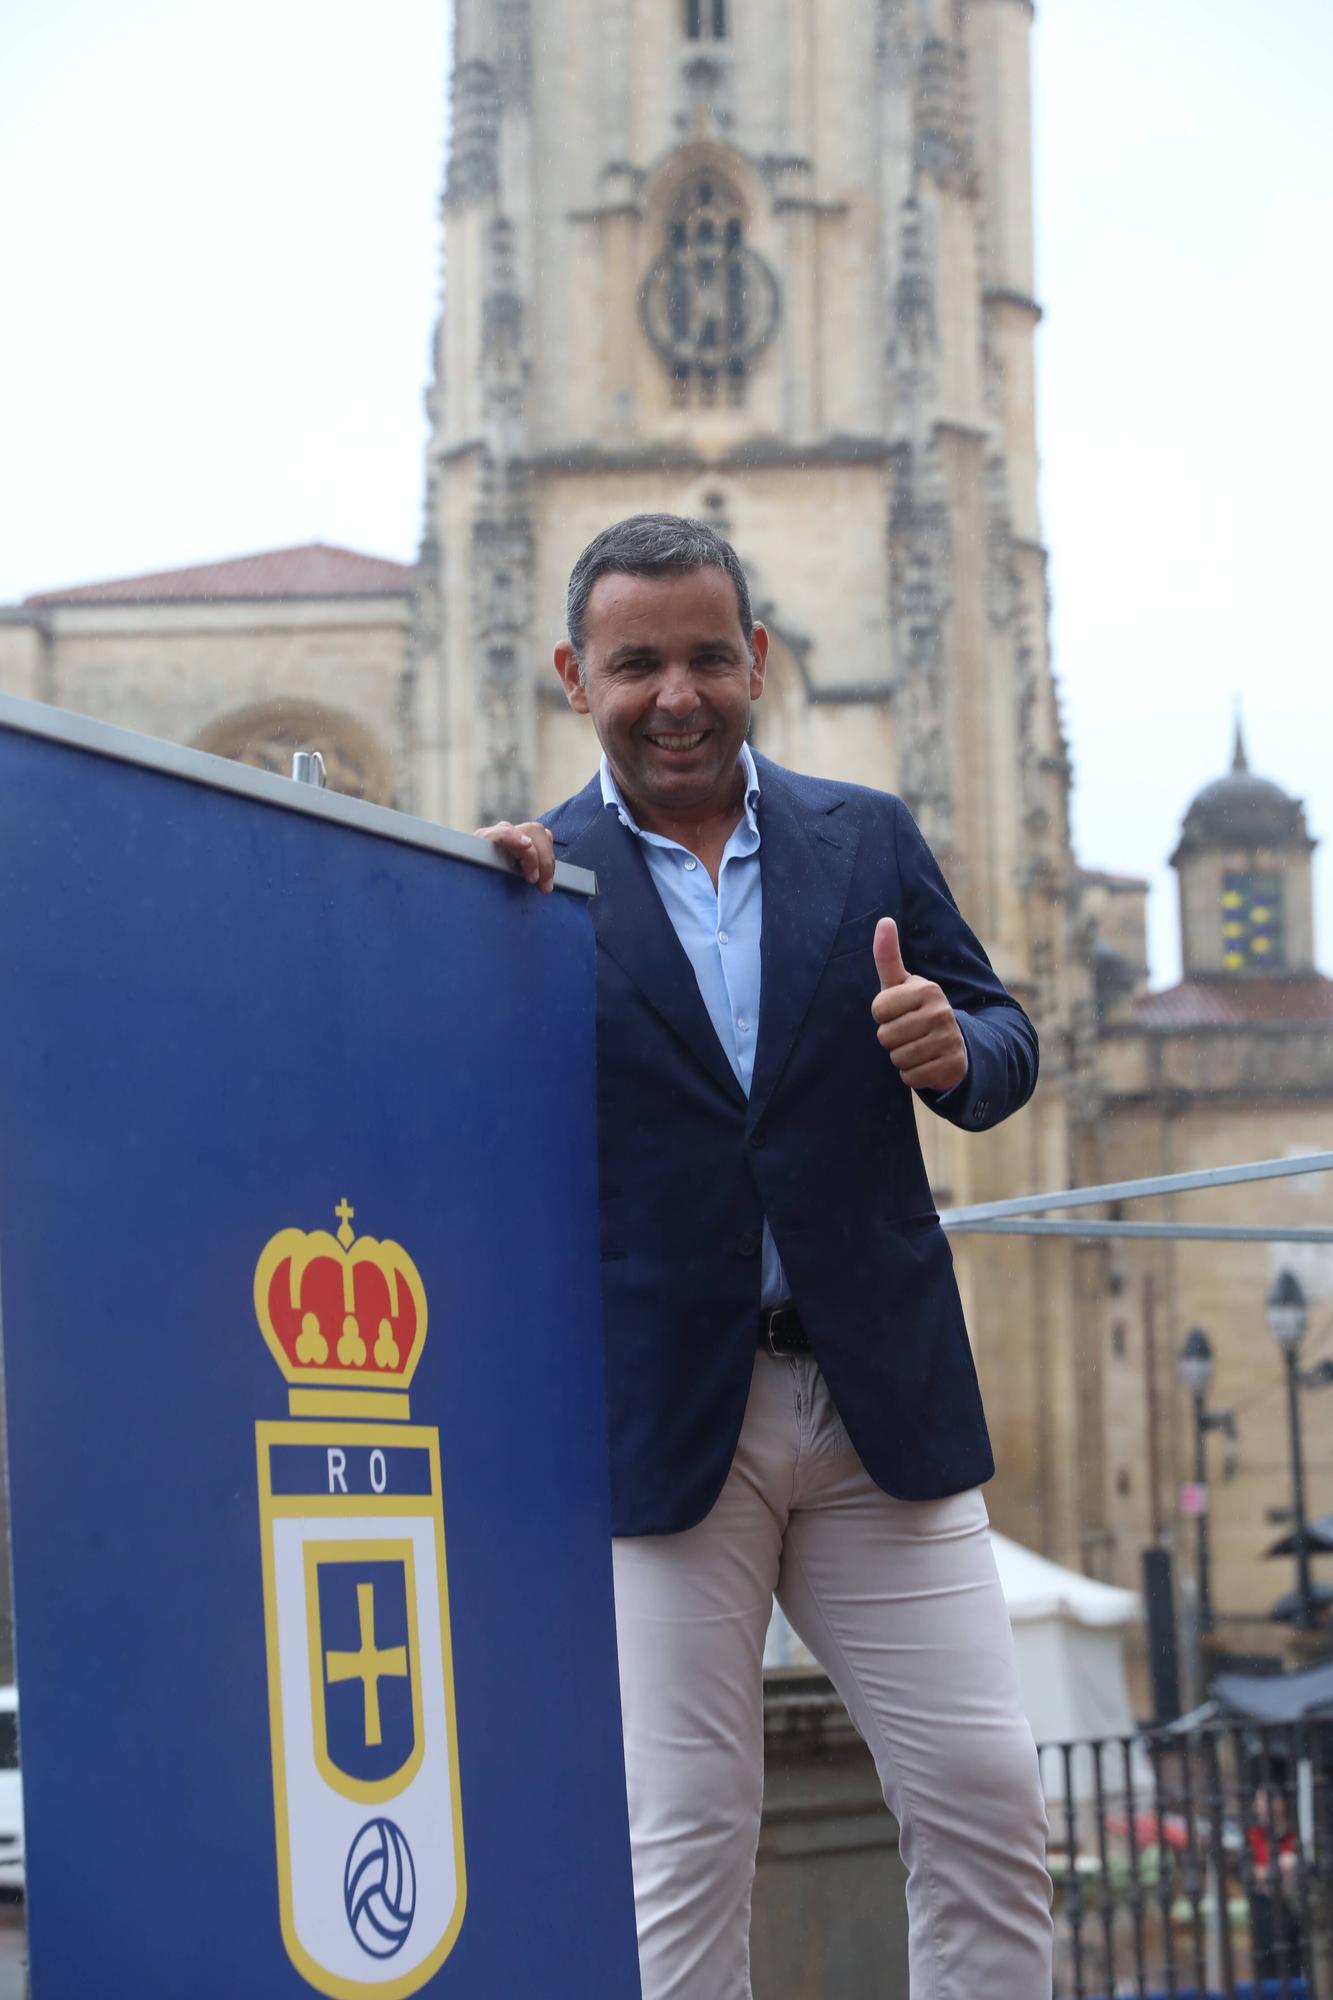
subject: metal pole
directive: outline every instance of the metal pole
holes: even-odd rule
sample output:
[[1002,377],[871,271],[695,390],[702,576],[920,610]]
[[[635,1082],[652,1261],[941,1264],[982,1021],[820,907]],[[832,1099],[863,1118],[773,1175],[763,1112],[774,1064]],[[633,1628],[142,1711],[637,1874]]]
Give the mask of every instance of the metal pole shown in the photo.
[[1307,1529],[1299,1402],[1300,1392],[1298,1348],[1295,1343],[1283,1349],[1287,1372],[1290,1442],[1293,1482],[1299,1608],[1296,1622],[1299,1630],[1308,1631],[1315,1627],[1315,1610],[1312,1587]]
[[1195,1434],[1195,1479],[1200,1505],[1197,1521],[1197,1576],[1198,1590],[1197,1623],[1200,1636],[1205,1637],[1213,1632],[1210,1573],[1210,1552],[1208,1528],[1208,1492],[1206,1466],[1206,1428],[1203,1391],[1197,1390],[1193,1395]]
[[1038,1212],[1234,1185],[1333,1169],[1333,1151],[1314,1154],[1091,1186],[1070,1190],[1057,1190],[946,1210],[940,1214],[943,1225],[1027,1215]]
[[1164,1524],[1161,1493],[1160,1405],[1156,1340],[1155,1287],[1153,1273],[1145,1273],[1143,1280],[1144,1379],[1148,1443],[1149,1508],[1152,1541],[1160,1546],[1164,1538]]

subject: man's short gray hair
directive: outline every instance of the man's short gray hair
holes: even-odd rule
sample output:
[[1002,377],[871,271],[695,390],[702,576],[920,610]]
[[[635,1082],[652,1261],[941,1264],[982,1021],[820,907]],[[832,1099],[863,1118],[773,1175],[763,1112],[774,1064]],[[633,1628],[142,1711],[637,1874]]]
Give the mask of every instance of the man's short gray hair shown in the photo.
[[647,577],[690,572],[711,566],[729,575],[736,592],[740,625],[747,644],[752,638],[754,623],[748,581],[733,546],[705,521],[666,513],[645,513],[629,517],[602,530],[578,557],[569,579],[566,612],[568,639],[580,661],[583,657],[588,600],[597,582],[608,573]]

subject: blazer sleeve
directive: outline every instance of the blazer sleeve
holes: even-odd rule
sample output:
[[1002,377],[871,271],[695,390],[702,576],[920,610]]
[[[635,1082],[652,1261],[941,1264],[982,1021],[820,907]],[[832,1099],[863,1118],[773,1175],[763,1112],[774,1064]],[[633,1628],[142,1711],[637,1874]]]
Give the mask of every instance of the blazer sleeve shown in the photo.
[[1027,1101],[1036,1085],[1039,1059],[1037,1034],[1030,1019],[998,979],[980,942],[964,920],[934,856],[907,808],[896,799],[895,837],[903,902],[902,956],[909,971],[937,982],[953,1007],[967,1047],[970,1067],[964,1080],[947,1092],[920,1091],[920,1095],[933,1110],[964,1130],[984,1130],[998,1124]]

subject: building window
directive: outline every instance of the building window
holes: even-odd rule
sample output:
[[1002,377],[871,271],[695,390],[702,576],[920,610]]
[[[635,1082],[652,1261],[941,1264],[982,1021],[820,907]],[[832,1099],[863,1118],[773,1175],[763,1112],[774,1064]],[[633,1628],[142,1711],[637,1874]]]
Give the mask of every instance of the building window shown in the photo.
[[1261,970],[1280,970],[1284,963],[1281,878],[1275,871],[1226,871],[1222,882],[1222,964],[1226,971]]
[[775,329],[778,309],[777,281],[767,265],[745,242],[743,209],[738,196],[722,176],[707,171],[694,177],[679,193],[668,215],[664,251],[645,279],[641,301],[645,330],[672,373],[677,401],[714,402],[722,390],[734,401],[740,401],[750,363]]
[[1120,1467],[1116,1475],[1116,1492],[1121,1498],[1129,1495],[1131,1491],[1131,1480],[1129,1470]]
[[1126,1336],[1126,1328],[1124,1322],[1115,1321],[1111,1329],[1111,1348],[1113,1356],[1118,1359],[1125,1357],[1127,1343]]
[[727,9],[726,0],[685,0],[685,33],[690,40],[710,39],[717,40],[725,39],[728,32]]
[[196,739],[195,748],[287,777],[291,774],[293,752],[315,749],[324,757],[328,789],[376,803],[393,804],[395,789],[390,761],[369,730],[352,715],[300,699],[277,700],[234,711],[217,719]]

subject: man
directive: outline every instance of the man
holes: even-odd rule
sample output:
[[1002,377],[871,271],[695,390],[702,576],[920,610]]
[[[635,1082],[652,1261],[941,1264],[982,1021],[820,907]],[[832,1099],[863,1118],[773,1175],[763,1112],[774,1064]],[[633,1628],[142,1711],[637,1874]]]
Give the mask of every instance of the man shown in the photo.
[[911,1093],[966,1130],[989,1128],[1026,1101],[1037,1078],[1036,1036],[964,922],[920,833],[896,797],[791,773],[750,752],[746,739],[769,644],[734,551],[711,528],[670,515],[641,515],[605,530],[575,564],[556,667],[572,709],[591,716],[604,752],[598,777],[541,821],[483,829],[544,890],[560,857],[597,872],[599,1137],[615,1588],[643,2000],[749,2000],[748,1917],[762,1794],[762,1650],[773,1597],[829,1674],[873,1752],[907,1865],[912,2000],[1050,2000],[1050,1926],[1042,1802],[979,1485],[993,1468],[961,1307],[919,1149]]

